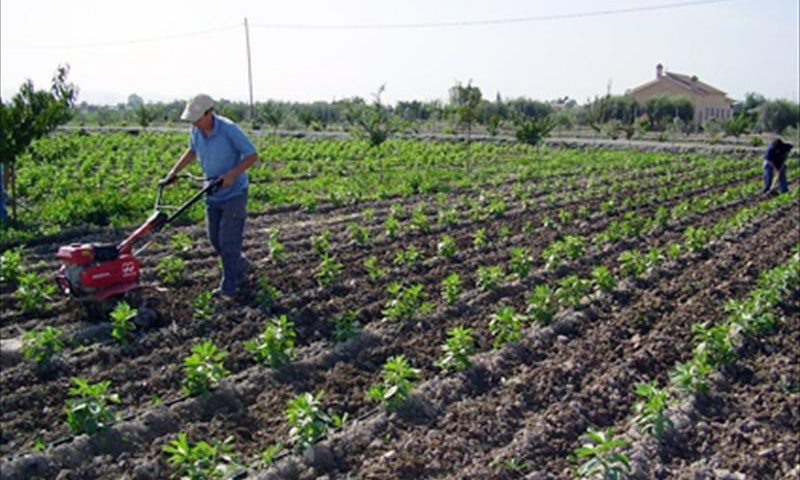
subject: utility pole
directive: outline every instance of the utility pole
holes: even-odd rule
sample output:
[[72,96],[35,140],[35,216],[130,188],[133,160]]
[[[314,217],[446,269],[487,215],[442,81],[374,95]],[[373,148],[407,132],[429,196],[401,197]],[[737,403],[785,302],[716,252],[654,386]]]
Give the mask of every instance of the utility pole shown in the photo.
[[249,30],[247,18],[245,16],[244,23],[246,37],[247,59],[248,70],[249,92],[249,112],[250,120],[254,120],[253,88],[252,81],[251,56],[250,45]]

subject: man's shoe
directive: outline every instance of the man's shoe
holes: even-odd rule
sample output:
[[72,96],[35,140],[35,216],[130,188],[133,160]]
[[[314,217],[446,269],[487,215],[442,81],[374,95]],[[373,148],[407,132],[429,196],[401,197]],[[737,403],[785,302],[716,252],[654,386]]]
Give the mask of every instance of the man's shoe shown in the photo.
[[235,291],[234,293],[230,293],[226,292],[220,288],[217,288],[212,291],[212,297],[220,299],[231,299],[235,297]]

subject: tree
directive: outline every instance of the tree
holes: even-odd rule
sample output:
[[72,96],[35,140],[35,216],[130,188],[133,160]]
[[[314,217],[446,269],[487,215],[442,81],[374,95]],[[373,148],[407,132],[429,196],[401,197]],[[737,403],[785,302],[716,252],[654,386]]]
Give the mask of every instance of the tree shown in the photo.
[[34,89],[33,81],[29,80],[22,85],[19,92],[12,98],[11,102],[7,104],[0,99],[0,160],[5,168],[10,170],[12,201],[12,215],[15,221],[17,217],[16,200],[16,179],[15,172],[16,160],[29,146],[33,141],[49,133],[58,126],[68,121],[72,115],[72,108],[77,98],[78,88],[67,80],[70,65],[60,65],[52,79],[52,84],[49,91]]
[[762,122],[764,130],[780,134],[788,127],[793,126],[797,127],[800,122],[800,107],[797,103],[782,99],[767,101],[764,105]]
[[352,106],[347,115],[347,119],[351,126],[351,130],[354,136],[364,138],[369,142],[371,146],[377,146],[381,144],[391,136],[396,130],[396,124],[392,118],[390,110],[386,106],[382,105],[380,97],[386,87],[382,84],[374,95],[374,101],[372,105],[356,105]]
[[482,95],[480,89],[471,85],[471,79],[465,87],[458,81],[450,90],[450,104],[454,109],[457,125],[459,127],[466,126],[467,130],[467,141],[469,142],[471,134],[472,124],[478,120],[479,116],[479,108],[481,104]]

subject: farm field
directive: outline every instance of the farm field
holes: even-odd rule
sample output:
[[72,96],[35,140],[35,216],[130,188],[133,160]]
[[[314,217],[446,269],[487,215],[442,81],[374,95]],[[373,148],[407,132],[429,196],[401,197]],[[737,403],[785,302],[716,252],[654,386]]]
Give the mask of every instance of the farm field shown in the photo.
[[[218,281],[218,267],[205,236],[201,209],[195,208],[181,225],[166,228],[141,255],[146,283],[164,288],[144,293],[161,316],[135,331],[123,346],[112,337],[111,323],[88,320],[83,308],[56,295],[25,299],[38,286],[20,272],[51,280],[59,267],[54,251],[67,242],[115,242],[150,212],[156,183],[186,144],[184,134],[57,135],[38,142],[19,170],[23,221],[37,228],[4,232],[3,242],[36,239],[20,251],[19,280],[2,284],[0,338],[8,342],[45,327],[57,328],[65,346],[51,361],[42,363],[5,351],[0,379],[0,467],[5,478],[167,478],[182,468],[163,451],[184,433],[190,444],[204,440],[217,447],[210,468],[240,478],[592,478],[591,461],[623,470],[635,478],[692,478],[738,472],[750,478],[782,478],[799,473],[800,327],[800,199],[795,178],[787,195],[762,196],[759,160],[753,158],[536,148],[513,144],[390,141],[376,149],[349,140],[257,140],[261,163],[253,169],[245,253],[254,262],[244,294],[231,303],[206,298]],[[107,384],[115,417],[107,428],[77,436],[65,420],[73,376]],[[184,360],[205,340],[224,353],[224,371],[204,393],[186,392]],[[287,413],[287,404],[306,392],[317,398],[316,431],[303,437]],[[647,418],[637,411],[637,386],[652,381],[670,400]],[[589,428],[621,441],[607,454],[582,448]],[[266,330],[275,338],[293,339],[259,360],[250,343]],[[392,385],[383,368],[388,362],[406,377]],[[177,202],[192,190],[182,184],[169,194]],[[653,418],[667,423],[656,440]]]

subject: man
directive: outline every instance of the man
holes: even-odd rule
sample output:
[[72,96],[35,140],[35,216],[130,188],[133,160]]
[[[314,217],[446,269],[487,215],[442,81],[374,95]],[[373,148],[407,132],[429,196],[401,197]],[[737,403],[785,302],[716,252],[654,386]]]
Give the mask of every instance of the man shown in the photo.
[[774,174],[777,173],[780,192],[784,193],[788,192],[788,184],[786,174],[786,160],[790,151],[793,147],[792,144],[784,143],[780,138],[776,138],[769,146],[764,157],[764,193],[769,193],[772,188]]
[[188,102],[180,118],[192,123],[189,148],[183,153],[164,180],[172,181],[179,172],[198,158],[207,180],[222,178],[221,188],[206,197],[207,234],[213,247],[222,260],[223,268],[221,285],[214,292],[215,296],[233,297],[251,264],[242,252],[243,233],[245,222],[249,180],[246,172],[258,159],[255,147],[240,128],[230,120],[215,113],[213,98],[201,93]]

